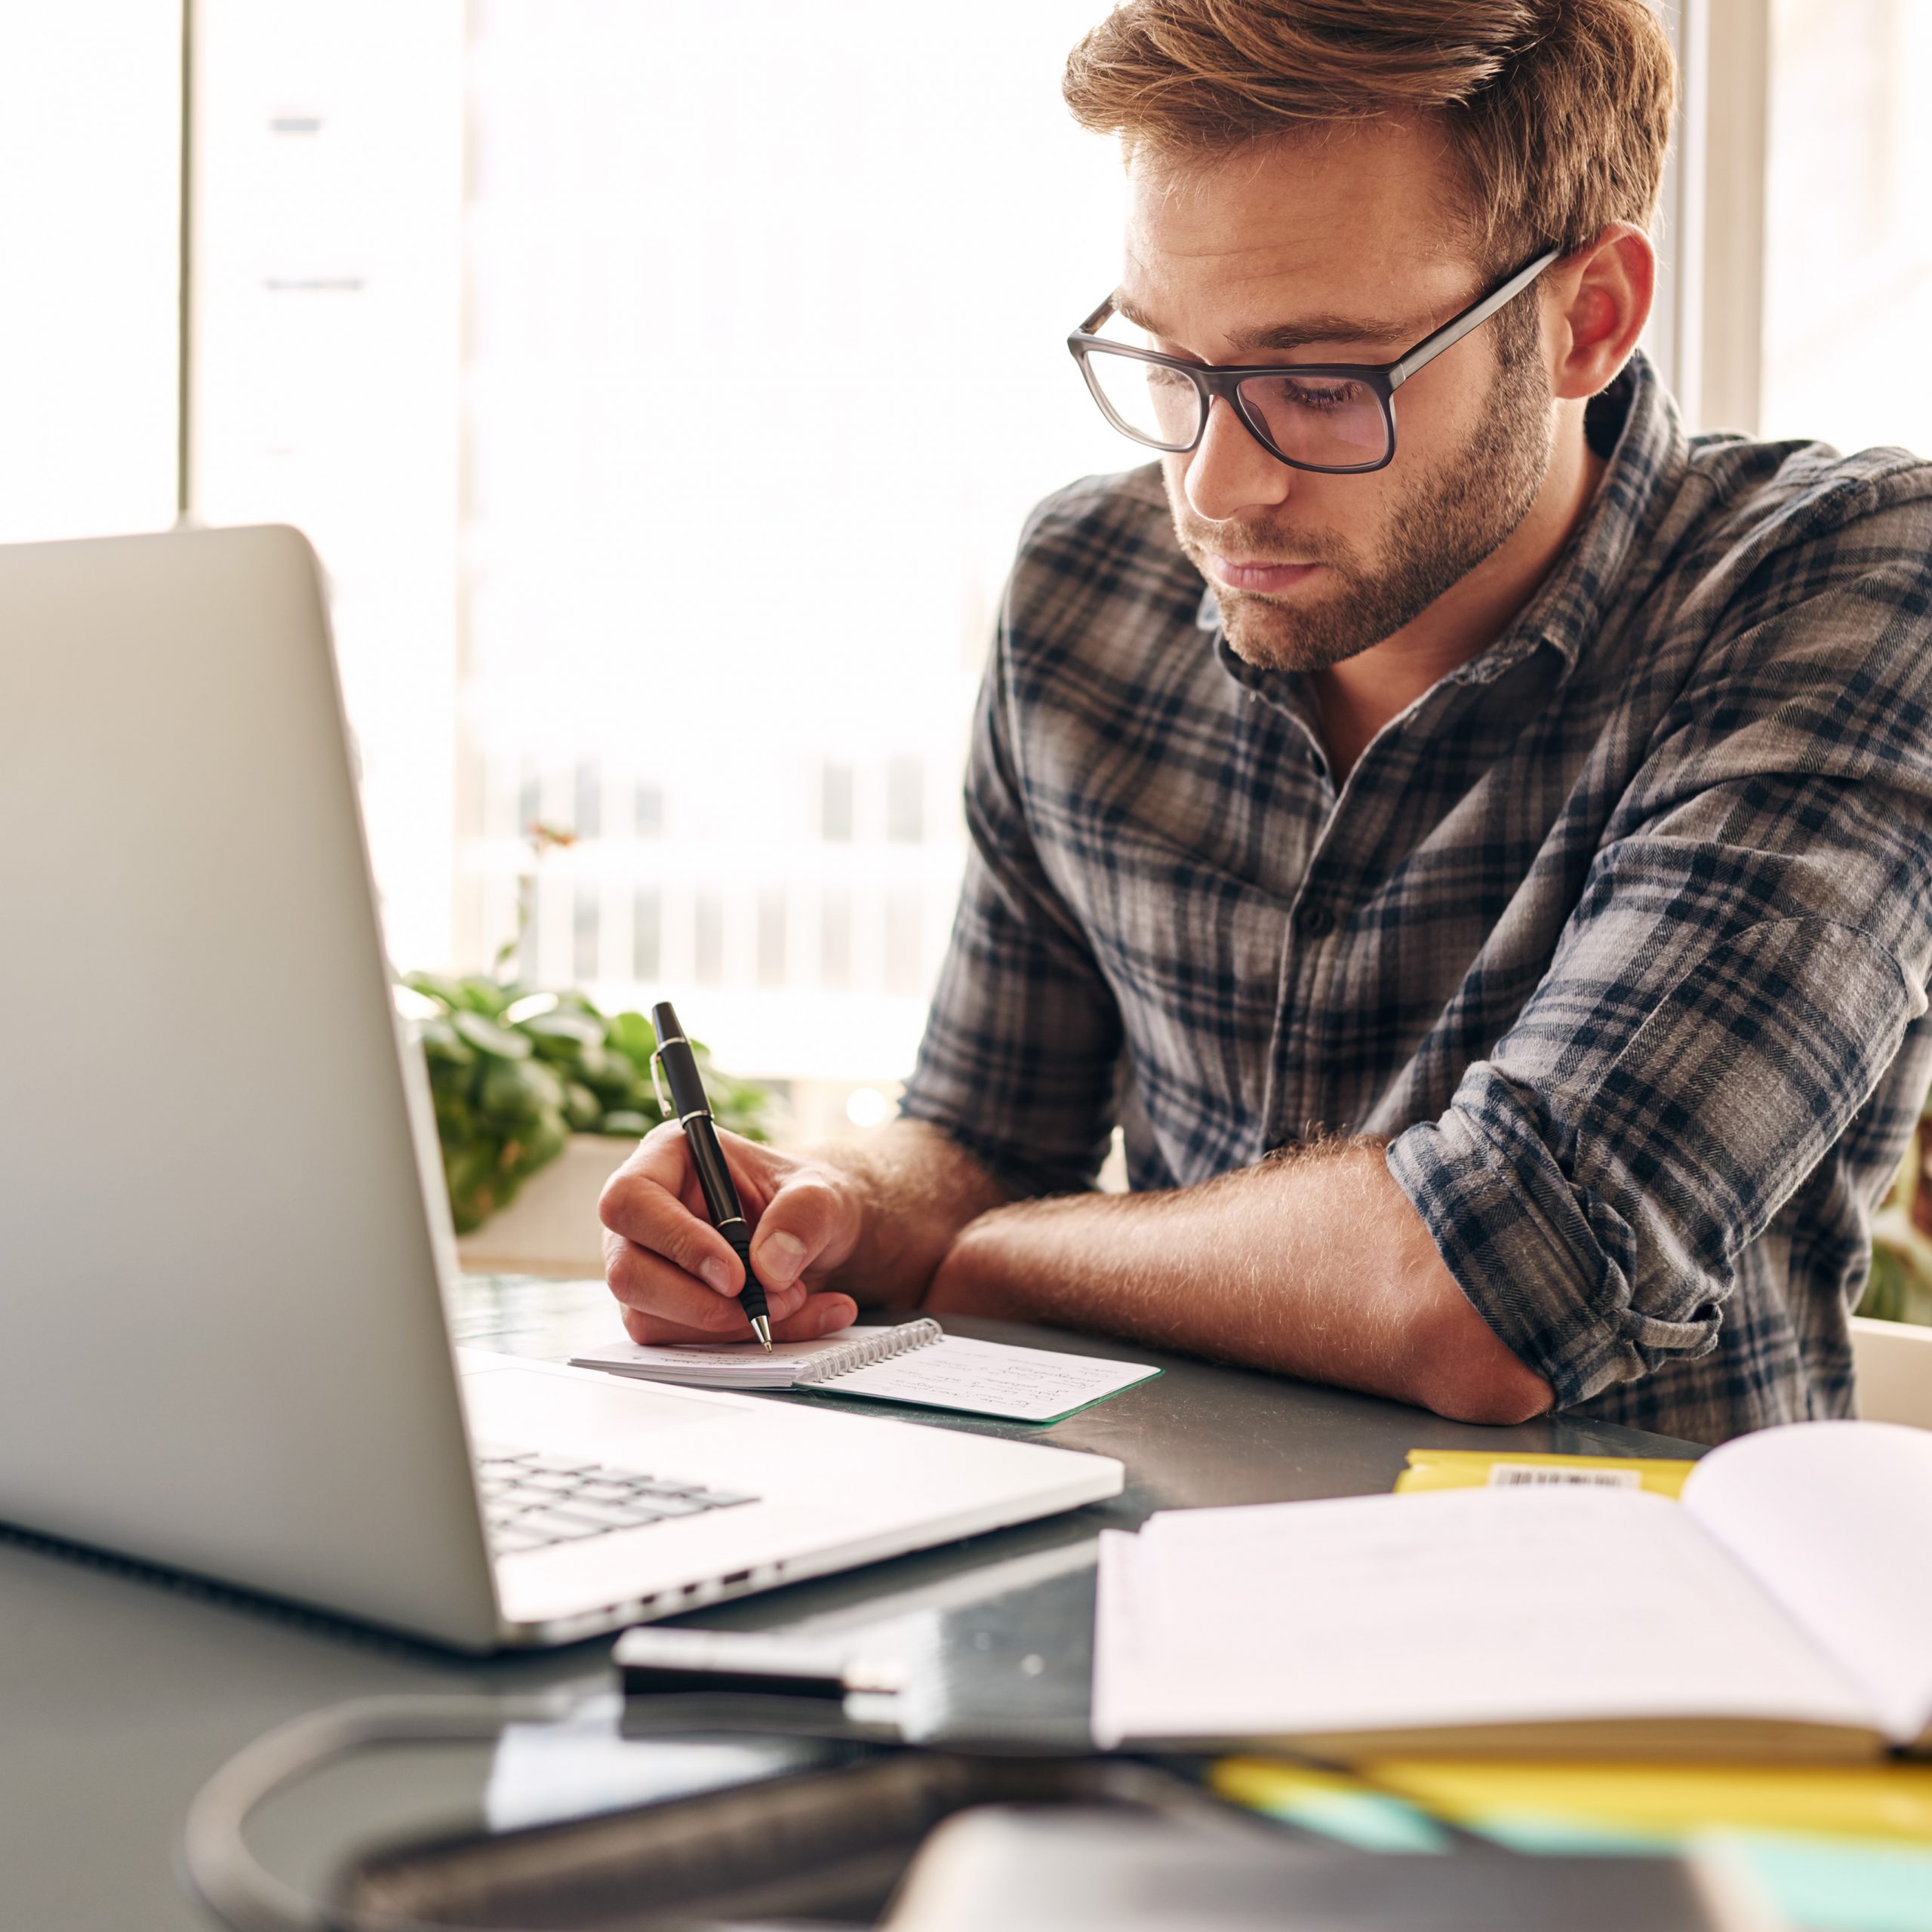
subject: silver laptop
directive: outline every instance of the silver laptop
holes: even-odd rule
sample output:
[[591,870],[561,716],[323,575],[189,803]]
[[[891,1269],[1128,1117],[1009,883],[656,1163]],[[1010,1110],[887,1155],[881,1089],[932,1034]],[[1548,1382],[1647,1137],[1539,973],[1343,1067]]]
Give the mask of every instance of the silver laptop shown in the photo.
[[559,1641],[1075,1506],[1118,1492],[1122,1471],[1110,1458],[749,1398],[648,1386],[497,1355],[454,1357],[444,1316],[455,1259],[423,1072],[395,1015],[314,556],[294,531],[272,528],[0,548],[0,1519],[472,1649]]

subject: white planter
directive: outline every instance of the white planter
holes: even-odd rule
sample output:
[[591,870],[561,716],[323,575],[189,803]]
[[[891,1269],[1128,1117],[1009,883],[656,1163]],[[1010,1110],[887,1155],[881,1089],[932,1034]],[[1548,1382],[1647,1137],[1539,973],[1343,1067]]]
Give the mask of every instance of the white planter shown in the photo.
[[575,1135],[556,1158],[526,1181],[512,1204],[458,1241],[459,1257],[466,1272],[518,1272],[567,1276],[601,1276],[603,1272],[603,1230],[597,1217],[597,1204],[604,1183],[637,1147],[635,1139]]

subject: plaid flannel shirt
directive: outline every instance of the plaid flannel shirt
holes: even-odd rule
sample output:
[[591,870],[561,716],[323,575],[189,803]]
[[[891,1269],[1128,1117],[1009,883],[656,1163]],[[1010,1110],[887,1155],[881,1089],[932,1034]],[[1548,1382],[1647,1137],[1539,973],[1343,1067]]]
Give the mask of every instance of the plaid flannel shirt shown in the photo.
[[1048,500],[1026,528],[977,718],[965,798],[972,844],[955,929],[903,1112],[943,1128],[1021,1195],[1091,1186],[1117,1121],[1136,1189],[1194,1185],[1321,1131],[1387,1137],[1386,1163],[1472,1303],[1567,1411],[1704,1440],[1855,1406],[1847,1317],[1867,1275],[1869,1219],[1900,1159],[1932,1067],[1932,467],[1905,454],[1683,435],[1674,407],[1641,358],[1589,408],[1587,433],[1608,463],[1595,498],[1552,571],[1503,635],[1386,726],[1337,789],[1306,681],[1235,659],[1174,534],[1156,469],[1085,481]]

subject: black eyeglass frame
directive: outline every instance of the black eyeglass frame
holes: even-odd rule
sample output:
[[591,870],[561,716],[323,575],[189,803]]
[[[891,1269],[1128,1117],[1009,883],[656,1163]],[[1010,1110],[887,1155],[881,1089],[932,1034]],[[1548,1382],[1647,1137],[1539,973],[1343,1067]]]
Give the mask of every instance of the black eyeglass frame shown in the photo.
[[[1166,354],[1096,340],[1094,333],[1115,312],[1115,297],[1110,294],[1066,339],[1091,394],[1110,423],[1134,441],[1170,454],[1196,449],[1206,430],[1214,397],[1226,399],[1238,419],[1269,455],[1288,466],[1315,473],[1346,475],[1371,472],[1389,466],[1395,455],[1397,435],[1392,402],[1394,392],[1427,364],[1466,337],[1533,284],[1564,252],[1552,247],[1525,264],[1389,364],[1378,366],[1337,364],[1204,365]],[[1288,456],[1275,446],[1263,426],[1242,403],[1239,386],[1247,380],[1285,374],[1358,380],[1377,395],[1385,423],[1386,451],[1375,462],[1343,466],[1312,463]],[[1158,441],[1128,425],[1109,403],[1089,361],[1097,353],[1155,365],[1183,374],[1192,382],[1201,401],[1197,427],[1191,440],[1180,443]]]

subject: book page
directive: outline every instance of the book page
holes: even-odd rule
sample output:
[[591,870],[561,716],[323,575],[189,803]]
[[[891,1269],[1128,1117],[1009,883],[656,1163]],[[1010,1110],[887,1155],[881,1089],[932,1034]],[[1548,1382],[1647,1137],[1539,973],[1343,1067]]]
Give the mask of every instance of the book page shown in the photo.
[[1096,1740],[1241,1737],[1614,1719],[1750,1718],[1872,1729],[1874,1715],[1859,1689],[1790,1626],[1755,1584],[1669,1500],[1638,1492],[1532,1489],[1475,1490],[1160,1513],[1136,1537],[1103,1536],[1094,1692]]
[[1894,1743],[1912,1743],[1932,1727],[1932,1432],[1881,1423],[1820,1421],[1766,1429],[1721,1445],[1702,1460],[1684,1487],[1682,1506],[1754,1577],[1811,1639],[1863,1687]]
[[1051,1421],[1158,1374],[1149,1366],[949,1337],[932,1346],[846,1374],[816,1386],[820,1392],[859,1395],[1031,1422]]

